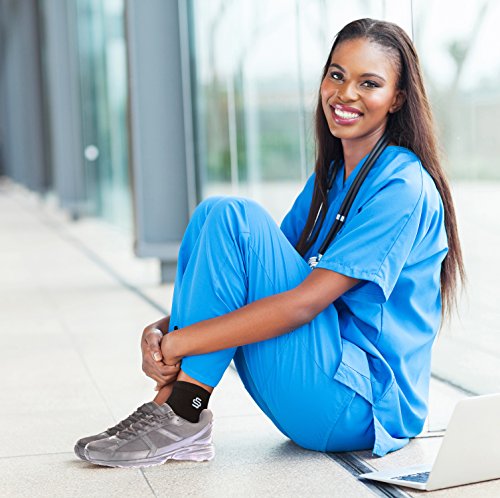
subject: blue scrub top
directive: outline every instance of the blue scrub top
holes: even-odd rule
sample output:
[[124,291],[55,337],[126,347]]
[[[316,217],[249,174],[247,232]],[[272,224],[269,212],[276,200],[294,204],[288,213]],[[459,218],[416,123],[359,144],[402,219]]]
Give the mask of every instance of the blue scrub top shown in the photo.
[[[317,266],[362,280],[333,303],[338,311],[343,348],[341,364],[334,378],[365,398],[373,407],[375,435],[374,454],[382,456],[407,444],[409,438],[421,432],[428,410],[428,395],[430,375],[431,348],[441,321],[440,269],[448,249],[442,201],[433,181],[415,154],[403,147],[388,146],[370,172],[358,193],[345,223]],[[366,158],[358,164],[345,183],[343,166],[338,172],[328,198],[329,208],[317,241],[304,257],[306,261],[311,256],[316,255],[332,224],[345,195]],[[312,174],[280,227],[290,242],[295,246],[306,222],[312,198],[315,174]]]

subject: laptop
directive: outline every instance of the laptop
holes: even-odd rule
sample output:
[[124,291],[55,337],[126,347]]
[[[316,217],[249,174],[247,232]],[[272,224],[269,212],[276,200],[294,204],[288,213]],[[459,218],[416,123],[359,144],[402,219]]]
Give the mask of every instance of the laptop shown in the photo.
[[430,491],[445,488],[500,478],[500,394],[495,394],[472,397],[459,401],[454,410],[447,430],[434,463],[383,471],[378,471],[362,474],[358,477],[411,488]]

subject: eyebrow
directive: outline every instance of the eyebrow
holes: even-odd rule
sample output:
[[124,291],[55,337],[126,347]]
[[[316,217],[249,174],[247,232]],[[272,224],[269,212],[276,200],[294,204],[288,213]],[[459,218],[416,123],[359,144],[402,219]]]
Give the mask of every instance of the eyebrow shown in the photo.
[[[386,79],[380,75],[376,73],[365,73],[360,76],[365,77],[375,77],[385,82],[386,82]],[[331,63],[329,67],[335,67],[345,73],[347,72],[343,67],[338,64],[334,63]]]

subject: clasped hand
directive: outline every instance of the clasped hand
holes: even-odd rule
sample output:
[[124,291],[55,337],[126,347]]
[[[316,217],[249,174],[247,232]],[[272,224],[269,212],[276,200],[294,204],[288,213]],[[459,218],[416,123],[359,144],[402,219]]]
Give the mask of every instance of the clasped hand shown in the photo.
[[170,334],[164,334],[168,329],[170,317],[167,317],[159,321],[149,325],[144,329],[141,340],[142,360],[142,369],[145,374],[157,382],[156,391],[167,385],[175,381],[180,370],[180,360],[173,355],[172,348],[168,346],[171,342]]

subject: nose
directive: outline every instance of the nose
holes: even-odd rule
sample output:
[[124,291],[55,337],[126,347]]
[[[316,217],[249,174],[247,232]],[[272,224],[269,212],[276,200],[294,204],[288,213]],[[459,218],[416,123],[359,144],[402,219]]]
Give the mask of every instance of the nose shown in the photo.
[[345,102],[351,102],[356,100],[358,96],[355,86],[353,83],[346,83],[339,89],[338,93],[338,97],[340,101]]

